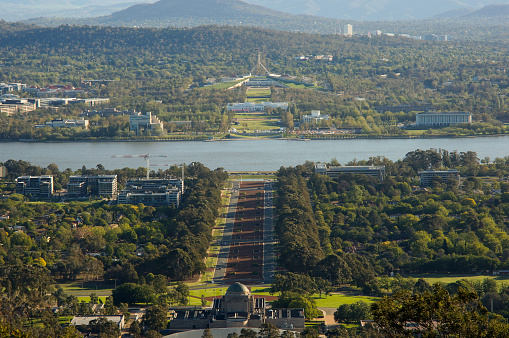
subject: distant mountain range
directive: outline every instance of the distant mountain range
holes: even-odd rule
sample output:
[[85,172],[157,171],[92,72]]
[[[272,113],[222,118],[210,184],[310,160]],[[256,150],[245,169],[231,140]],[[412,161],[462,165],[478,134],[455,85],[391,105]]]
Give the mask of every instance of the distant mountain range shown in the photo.
[[112,14],[105,22],[127,21],[164,20],[171,18],[183,19],[202,18],[210,19],[211,22],[220,22],[226,20],[237,21],[248,20],[252,18],[270,17],[277,18],[289,18],[293,15],[276,11],[265,7],[249,4],[245,2],[237,0],[161,0],[151,4],[139,4],[117,12]]
[[79,1],[73,0],[0,0],[0,19],[11,21],[25,20],[30,18],[39,17],[67,17],[78,18],[93,17],[109,15],[120,10],[127,8],[135,4],[145,2],[154,2],[157,0],[83,0]]
[[485,6],[496,4],[509,4],[509,0],[427,0],[425,1],[417,0],[312,0],[246,0],[247,2],[286,12],[293,14],[302,14],[313,15],[332,18],[356,20],[361,21],[396,20],[404,20],[429,18],[451,10],[463,9],[478,10]]
[[[137,20],[161,20],[163,16],[176,18],[181,14],[185,17],[207,17],[214,21],[222,21],[228,14],[237,15],[246,10],[253,14],[274,16],[282,16],[286,14],[314,16],[357,21],[400,20],[458,17],[471,14],[486,6],[509,4],[509,0],[378,0],[246,0],[242,1],[214,0],[199,1],[195,0],[184,1],[176,0],[95,0],[0,0],[0,18],[9,21],[14,21],[37,17],[68,17],[79,18],[105,16],[115,13],[111,20],[129,20],[137,15]],[[142,3],[154,3],[153,7],[146,5],[129,6]]]

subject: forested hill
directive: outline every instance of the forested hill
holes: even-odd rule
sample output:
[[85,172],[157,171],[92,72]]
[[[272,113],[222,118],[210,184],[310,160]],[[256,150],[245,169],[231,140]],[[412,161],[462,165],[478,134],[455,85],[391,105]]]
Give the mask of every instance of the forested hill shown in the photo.
[[254,5],[238,0],[161,0],[153,4],[138,4],[121,11],[111,14],[111,20],[143,20],[164,19],[172,17],[177,17],[181,18],[190,17],[204,17],[217,20],[223,20],[240,21],[253,18],[261,18],[265,16],[280,18],[288,18],[293,15],[276,11],[265,7]]
[[193,55],[214,52],[248,55],[253,53],[256,48],[281,55],[319,53],[330,53],[341,50],[344,54],[353,50],[374,52],[373,46],[409,47],[414,46],[430,46],[427,42],[408,39],[393,39],[383,38],[371,40],[366,37],[351,39],[347,39],[341,36],[285,32],[249,27],[204,26],[191,29],[172,29],[105,27],[84,27],[64,25],[54,28],[43,28],[32,26],[28,26],[14,30],[0,29],[0,48],[13,48],[42,49],[58,49],[63,48],[68,52],[76,51],[78,53],[104,49],[105,53],[116,52],[121,50],[126,52],[138,50],[152,52],[156,55],[166,53],[176,53],[184,55]]

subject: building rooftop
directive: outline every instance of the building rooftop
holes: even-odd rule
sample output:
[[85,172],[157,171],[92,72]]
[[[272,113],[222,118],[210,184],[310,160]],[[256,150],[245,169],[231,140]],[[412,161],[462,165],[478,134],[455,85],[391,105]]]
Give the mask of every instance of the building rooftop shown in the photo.
[[245,295],[249,295],[250,293],[249,289],[244,285],[238,282],[235,283],[229,286],[226,292],[226,295],[239,295],[237,294]]

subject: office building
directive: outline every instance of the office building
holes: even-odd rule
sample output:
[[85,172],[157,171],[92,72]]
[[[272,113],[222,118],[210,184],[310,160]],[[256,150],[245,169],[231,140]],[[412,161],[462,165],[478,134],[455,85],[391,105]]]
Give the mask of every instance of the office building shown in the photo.
[[321,112],[318,110],[312,110],[311,113],[311,115],[306,115],[302,116],[302,121],[308,123],[316,123],[322,120],[328,121],[330,118],[330,116],[328,115],[321,115]]
[[421,113],[416,113],[416,126],[446,126],[463,123],[472,123],[472,114],[468,112],[425,112]]
[[346,36],[352,36],[353,34],[353,25],[349,24],[345,24],[343,30],[343,34]]
[[140,113],[135,113],[129,116],[130,130],[135,132],[138,136],[144,130],[156,131],[163,132],[163,122],[161,121],[154,115],[150,112],[143,113],[139,112]]
[[315,173],[318,174],[326,175],[332,178],[336,178],[339,174],[360,174],[372,176],[377,178],[381,181],[383,181],[386,175],[385,166],[356,166],[334,167],[329,167],[323,163],[316,163],[315,166]]
[[425,171],[421,171],[417,173],[420,175],[420,185],[424,187],[432,186],[432,181],[436,178],[441,179],[445,184],[449,180],[455,180],[459,186],[460,180],[460,175],[459,171],[455,170],[440,171],[430,170]]
[[41,176],[21,176],[16,179],[16,193],[21,194],[27,196],[50,198],[54,191],[53,176],[49,175],[45,175]]

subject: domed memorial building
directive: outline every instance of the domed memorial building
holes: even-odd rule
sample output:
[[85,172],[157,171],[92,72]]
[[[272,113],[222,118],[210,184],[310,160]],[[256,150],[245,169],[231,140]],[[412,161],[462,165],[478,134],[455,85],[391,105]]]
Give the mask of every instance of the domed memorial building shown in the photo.
[[305,322],[304,309],[270,309],[266,307],[265,298],[255,298],[246,286],[238,282],[229,286],[224,296],[220,298],[215,298],[211,309],[191,310],[176,310],[170,324],[170,329],[178,331],[194,330],[192,329],[243,327],[258,328],[264,323],[270,323],[281,329],[297,330],[299,331],[304,329]]

